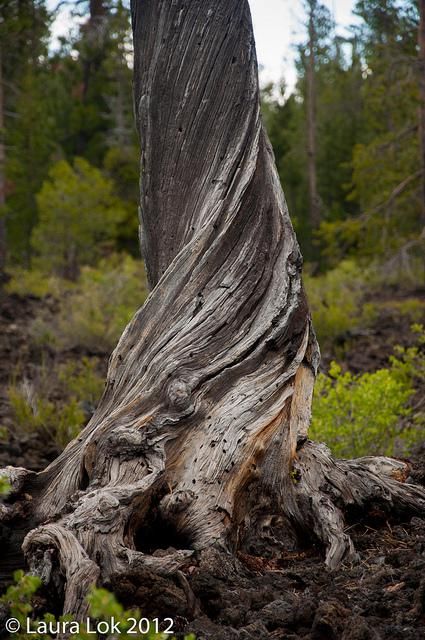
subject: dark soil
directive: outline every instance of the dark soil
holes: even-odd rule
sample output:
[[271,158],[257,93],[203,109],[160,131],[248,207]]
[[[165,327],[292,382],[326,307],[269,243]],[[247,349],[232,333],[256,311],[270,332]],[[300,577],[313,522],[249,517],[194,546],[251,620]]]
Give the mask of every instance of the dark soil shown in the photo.
[[7,393],[8,385],[16,378],[20,378],[24,375],[29,377],[33,375],[37,359],[29,337],[30,325],[36,314],[41,308],[53,303],[48,300],[42,301],[34,296],[0,295],[0,425],[8,430],[8,438],[6,442],[0,441],[0,468],[7,465],[20,466],[38,471],[45,467],[57,454],[56,448],[51,444],[41,440],[37,434],[29,434],[17,430],[14,424]]
[[[7,295],[0,292],[0,427],[5,427],[7,432],[6,441],[0,439],[0,468],[9,465],[27,468],[36,471],[42,470],[57,457],[60,451],[55,443],[44,435],[28,432],[16,424],[8,398],[8,387],[11,382],[26,380],[31,381],[37,378],[37,372],[42,364],[45,368],[51,366],[52,372],[56,364],[72,361],[79,361],[85,356],[95,356],[99,363],[99,374],[105,377],[109,354],[99,352],[95,354],[76,349],[59,353],[50,346],[39,347],[34,344],[30,334],[32,322],[38,314],[47,313],[55,314],[59,305],[51,296],[41,299],[34,296],[21,296],[14,294]],[[61,402],[62,397],[53,398]]]
[[[340,336],[335,342],[333,349],[322,352],[321,371],[327,371],[332,360],[336,360],[352,372],[356,374],[375,371],[388,366],[390,356],[394,354],[394,346],[408,347],[417,342],[417,337],[412,330],[413,319],[407,314],[400,312],[396,306],[392,307],[391,303],[396,303],[402,300],[393,293],[393,297],[388,299],[388,295],[384,291],[379,299],[375,299],[375,303],[381,303],[377,319],[371,327],[348,332]],[[414,295],[409,296],[410,299],[422,301],[422,312],[416,320],[417,323],[425,324],[425,291],[416,291]]]
[[404,523],[395,524],[384,520],[376,521],[376,515],[368,520],[351,526],[351,533],[360,556],[360,563],[332,572],[326,571],[320,550],[311,548],[301,553],[293,551],[273,560],[251,555],[239,556],[236,560],[211,550],[186,571],[186,579],[192,593],[188,597],[184,579],[177,577],[172,581],[147,573],[142,582],[127,581],[112,586],[117,595],[126,605],[138,606],[144,616],[162,619],[171,616],[175,621],[175,630],[193,631],[198,639],[221,640],[297,639],[320,640],[418,640],[425,637],[425,518],[415,517]]
[[[138,607],[143,617],[173,618],[175,631],[179,635],[192,631],[199,640],[254,640],[303,638],[311,640],[419,640],[425,637],[425,516],[409,518],[404,522],[390,521],[383,513],[372,511],[359,519],[358,514],[347,514],[349,528],[360,557],[359,563],[330,572],[325,569],[322,551],[309,542],[273,555],[262,553],[261,545],[254,542],[248,552],[234,557],[217,550],[211,550],[194,559],[185,570],[171,579],[162,578],[148,572],[137,580],[130,578],[108,585],[126,607]],[[42,469],[56,453],[54,446],[50,448],[38,437],[15,433],[6,393],[8,382],[18,364],[31,374],[31,368],[40,355],[33,351],[28,335],[30,321],[46,302],[29,297],[7,296],[0,300],[0,424],[6,424],[10,432],[10,443],[1,446],[0,467],[7,464],[35,469]],[[347,361],[358,371],[370,370],[386,364],[395,344],[409,344],[409,323],[389,317],[369,334],[358,336],[348,350]],[[411,480],[425,485],[425,447],[412,457]],[[55,609],[53,594],[38,597],[37,613]]]

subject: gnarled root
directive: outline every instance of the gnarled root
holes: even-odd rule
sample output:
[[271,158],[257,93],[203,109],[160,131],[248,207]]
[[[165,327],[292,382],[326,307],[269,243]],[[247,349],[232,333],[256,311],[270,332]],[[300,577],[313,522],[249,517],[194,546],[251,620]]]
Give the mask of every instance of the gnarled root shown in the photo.
[[299,450],[293,464],[293,470],[291,474],[293,488],[289,501],[287,493],[283,508],[286,514],[302,528],[312,530],[326,548],[326,565],[331,569],[335,569],[343,560],[352,561],[356,559],[355,549],[350,536],[345,533],[345,523],[344,512],[347,508],[355,506],[363,508],[373,504],[389,509],[394,513],[400,512],[411,513],[425,513],[425,490],[421,487],[404,483],[408,475],[408,465],[401,461],[384,457],[367,457],[354,460],[335,460],[325,445],[306,441]]
[[71,532],[60,525],[52,523],[33,530],[26,536],[23,545],[23,550],[26,556],[29,567],[32,573],[39,576],[45,584],[57,582],[59,577],[55,573],[55,564],[54,555],[57,555],[61,576],[66,580],[64,604],[63,610],[64,614],[70,613],[78,619],[82,619],[87,612],[88,606],[86,598],[91,586],[95,585],[100,575],[100,567],[91,560],[75,536]]

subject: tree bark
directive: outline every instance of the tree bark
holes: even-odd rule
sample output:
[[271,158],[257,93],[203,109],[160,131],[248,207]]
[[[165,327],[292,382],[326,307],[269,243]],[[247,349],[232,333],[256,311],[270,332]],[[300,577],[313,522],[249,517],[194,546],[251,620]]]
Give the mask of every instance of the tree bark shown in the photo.
[[[108,583],[113,577],[140,573],[147,567],[162,574],[171,574],[213,545],[228,555],[244,548],[250,536],[263,536],[266,522],[277,513],[293,531],[313,533],[325,546],[328,567],[355,556],[352,542],[344,530],[344,506],[378,502],[410,511],[424,508],[423,490],[396,480],[404,477],[406,464],[383,458],[335,462],[324,445],[313,444],[307,437],[314,379],[320,357],[301,281],[301,257],[276,171],[272,151],[261,121],[257,65],[251,20],[247,0],[134,0],[132,7],[135,54],[135,111],[142,146],[141,235],[151,294],[125,330],[110,360],[105,392],[89,425],[42,474],[34,474],[22,469],[6,469],[15,493],[1,515],[12,531],[27,533],[22,546],[28,565],[47,582],[64,585],[64,613],[85,614],[84,594],[93,582]],[[168,535],[165,553],[149,555],[146,541],[148,528],[154,532],[153,541]]]
[[86,101],[89,91],[93,75],[99,68],[104,57],[104,44],[106,27],[106,23],[108,12],[103,0],[90,0],[89,5],[90,16],[87,22],[82,28],[85,40],[81,57],[83,69],[83,97]]

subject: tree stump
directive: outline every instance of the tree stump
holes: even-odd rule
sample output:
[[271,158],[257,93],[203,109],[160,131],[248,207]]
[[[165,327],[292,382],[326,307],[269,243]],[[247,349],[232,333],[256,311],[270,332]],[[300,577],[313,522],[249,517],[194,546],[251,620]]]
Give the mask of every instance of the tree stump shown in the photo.
[[[404,483],[406,464],[390,459],[334,460],[325,446],[308,440],[312,392],[320,356],[301,279],[302,260],[274,163],[274,157],[261,120],[256,52],[247,0],[133,0],[132,7],[135,54],[135,114],[141,142],[141,243],[152,293],[128,325],[111,357],[104,394],[88,426],[45,471],[37,474],[21,469],[6,468],[14,491],[0,513],[4,525],[10,528],[11,545],[23,538],[23,550],[30,569],[63,591],[64,612],[83,617],[87,608],[84,596],[93,583],[105,584],[118,576],[134,575],[147,568],[162,575],[172,575],[198,554],[213,547],[230,556],[244,550],[249,538],[265,536],[272,517],[281,518],[286,529],[297,535],[313,535],[324,545],[326,566],[332,568],[356,555],[344,527],[344,509],[379,502],[397,510],[424,510],[424,489]],[[168,536],[169,553],[148,554],[144,540],[149,528],[151,539]]]

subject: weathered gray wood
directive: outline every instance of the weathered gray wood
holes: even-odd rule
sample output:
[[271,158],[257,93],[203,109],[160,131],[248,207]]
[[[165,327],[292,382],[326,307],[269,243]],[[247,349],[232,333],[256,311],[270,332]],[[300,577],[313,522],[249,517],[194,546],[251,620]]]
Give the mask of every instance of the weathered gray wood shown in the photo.
[[[119,574],[138,573],[145,566],[164,574],[176,572],[198,551],[216,545],[230,553],[242,543],[246,529],[260,532],[261,518],[284,513],[290,526],[314,532],[325,545],[330,568],[355,552],[344,530],[343,504],[381,500],[418,510],[424,507],[424,494],[417,488],[400,484],[393,475],[399,476],[405,465],[388,460],[334,461],[325,447],[307,441],[312,392],[319,354],[301,281],[301,257],[260,115],[257,63],[247,0],[135,0],[132,5],[135,49],[135,109],[142,150],[141,224],[143,249],[152,293],[127,327],[111,357],[105,392],[89,425],[44,472],[37,475],[8,470],[15,480],[15,503],[8,507],[5,520],[22,524],[23,503],[32,515],[23,547],[30,566],[48,581],[58,572],[69,577],[87,572],[88,580],[66,580],[65,609],[84,612],[83,595],[92,580],[104,582]],[[186,542],[188,547],[152,557],[142,552],[144,528],[151,518],[153,504],[161,520]],[[57,567],[48,563],[58,556]]]

